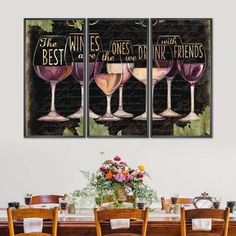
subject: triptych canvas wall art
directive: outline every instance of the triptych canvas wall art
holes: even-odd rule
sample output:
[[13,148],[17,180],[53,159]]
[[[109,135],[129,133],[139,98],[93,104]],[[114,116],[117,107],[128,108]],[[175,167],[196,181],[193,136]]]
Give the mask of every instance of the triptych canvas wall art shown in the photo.
[[195,137],[212,137],[212,76],[211,72],[212,64],[212,19],[122,19],[99,19],[90,19],[25,19],[25,131],[25,137],[103,137],[122,138]]

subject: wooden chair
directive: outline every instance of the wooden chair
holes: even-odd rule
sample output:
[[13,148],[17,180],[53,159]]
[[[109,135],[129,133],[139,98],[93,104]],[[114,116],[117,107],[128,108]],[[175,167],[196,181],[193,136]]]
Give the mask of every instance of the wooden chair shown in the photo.
[[[193,199],[191,198],[177,198],[177,204],[185,205],[186,203],[186,205],[189,204],[193,204]],[[164,210],[164,206],[165,204],[169,205],[171,204],[171,200],[170,198],[166,199],[163,197],[161,197],[161,209]]]
[[58,204],[59,202],[59,198],[62,198],[66,196],[64,195],[65,196],[55,195],[40,195],[36,196],[32,196],[32,201],[31,203],[32,205],[37,204]]
[[[58,214],[58,208],[50,209],[40,209],[30,208],[13,210],[10,208],[7,209],[8,218],[9,236],[53,236],[57,236],[57,232]],[[52,220],[53,223],[52,228],[52,234],[44,233],[25,233],[15,234],[14,229],[14,225],[13,220],[21,219],[25,219],[23,218],[39,218],[48,219]]]
[[[202,236],[217,236],[215,235],[227,236],[228,234],[229,220],[230,209],[228,208],[224,209],[226,210],[218,209],[197,209],[185,210],[182,206],[181,211],[181,236],[193,235],[193,236],[197,235]],[[216,230],[220,230],[219,232],[215,230],[208,231],[194,231],[190,229],[188,231],[187,228],[186,222],[190,222],[190,226],[191,224],[192,219],[205,219],[215,219],[223,221],[223,228]]]
[[94,211],[94,215],[95,219],[97,236],[102,236],[102,230],[101,223],[107,221],[111,219],[125,219],[138,220],[142,220],[142,230],[141,234],[131,233],[118,233],[108,234],[105,236],[139,236],[146,236],[147,227],[148,219],[148,213],[149,211],[147,207],[145,210],[135,209],[113,209],[99,210],[95,208]]

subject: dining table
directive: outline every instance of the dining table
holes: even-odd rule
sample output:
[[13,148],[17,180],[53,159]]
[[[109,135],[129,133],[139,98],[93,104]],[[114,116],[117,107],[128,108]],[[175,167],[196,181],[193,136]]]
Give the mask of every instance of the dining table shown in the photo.
[[[85,208],[87,209],[77,209],[75,214],[59,214],[58,221],[58,236],[95,236],[96,232],[95,223],[93,213],[93,209]],[[160,209],[154,209],[149,212],[148,223],[147,236],[180,236],[180,214],[166,213]],[[6,209],[0,208],[0,236],[8,236],[8,225],[7,214]],[[236,236],[236,213],[230,214],[229,231],[228,236]],[[135,233],[140,233],[142,223],[139,221],[131,221],[130,226],[130,230]],[[14,222],[15,228],[15,233],[23,233],[23,221],[19,220]],[[51,231],[52,223],[46,220],[43,223],[43,231],[48,233]],[[215,221],[215,219],[212,223],[212,230],[213,232],[217,230],[224,224],[220,221]],[[112,232],[111,228],[109,223],[104,223],[103,230],[104,234],[108,234]],[[127,229],[122,229],[121,232],[127,232]]]

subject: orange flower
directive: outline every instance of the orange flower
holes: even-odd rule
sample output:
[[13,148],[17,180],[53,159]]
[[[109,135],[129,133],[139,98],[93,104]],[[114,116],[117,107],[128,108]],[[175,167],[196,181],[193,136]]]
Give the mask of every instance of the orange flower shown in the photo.
[[143,165],[139,165],[141,166],[138,166],[139,170],[143,172],[145,169]]
[[124,174],[124,175],[128,173],[128,170],[124,170],[123,169],[122,174]]
[[111,172],[110,171],[106,174],[106,178],[109,180],[111,180],[113,176]]

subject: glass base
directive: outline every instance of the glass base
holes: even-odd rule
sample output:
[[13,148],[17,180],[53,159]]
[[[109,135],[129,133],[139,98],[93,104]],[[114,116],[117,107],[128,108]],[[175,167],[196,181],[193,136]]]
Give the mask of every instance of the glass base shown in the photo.
[[121,119],[117,117],[112,114],[106,114],[102,116],[101,116],[96,120],[99,121],[117,121]]
[[[79,119],[83,117],[83,108],[80,108],[78,111],[69,116],[68,117],[72,119]],[[99,115],[96,114],[90,110],[89,111],[89,117],[95,119],[99,118]]]
[[152,120],[164,120],[166,119],[162,116],[154,113],[152,115]]
[[68,121],[69,119],[60,115],[56,112],[52,112],[52,111],[48,113],[48,115],[38,118],[38,121],[55,122],[61,122]]
[[194,112],[190,112],[188,115],[178,120],[181,122],[185,122],[199,120],[199,116],[195,113]]
[[69,118],[74,119],[79,119],[83,117],[83,108],[81,107],[78,111],[68,116]]
[[142,114],[141,115],[134,118],[133,120],[147,120],[147,113],[146,112]]
[[126,112],[122,109],[119,108],[114,114],[113,112],[114,115],[120,118],[132,118],[134,115],[130,113]]
[[171,117],[179,117],[182,115],[174,111],[169,108],[166,109],[166,110],[159,114],[162,116],[167,117],[173,118]]
[[93,111],[89,110],[89,117],[94,119],[98,119],[100,116],[94,113]]

